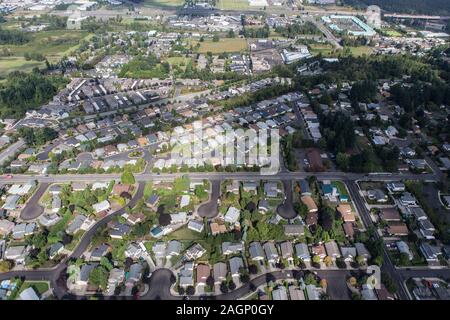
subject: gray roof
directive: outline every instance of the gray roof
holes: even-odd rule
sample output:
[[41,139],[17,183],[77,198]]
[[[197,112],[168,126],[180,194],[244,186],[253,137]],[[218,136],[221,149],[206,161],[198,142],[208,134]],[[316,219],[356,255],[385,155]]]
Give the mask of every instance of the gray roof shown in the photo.
[[249,252],[252,259],[259,258],[264,258],[264,254],[263,249],[260,243],[258,242],[251,242],[249,246]]

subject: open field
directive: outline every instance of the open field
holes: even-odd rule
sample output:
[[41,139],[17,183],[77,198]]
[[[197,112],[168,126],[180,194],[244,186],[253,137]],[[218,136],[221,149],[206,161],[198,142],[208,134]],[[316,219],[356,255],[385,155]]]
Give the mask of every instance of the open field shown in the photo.
[[74,50],[77,49],[82,39],[87,39],[91,36],[89,33],[80,31],[60,30],[54,31],[45,31],[34,33],[33,32],[31,41],[22,45],[0,45],[0,52],[7,51],[12,55],[5,57],[0,57],[0,76],[4,76],[13,71],[18,71],[18,70],[26,72],[30,71],[35,67],[40,67],[44,66],[44,62],[32,61],[26,61],[24,58],[25,53],[38,53],[43,55],[51,62],[58,62],[63,56],[68,55]]
[[235,38],[231,38],[229,39],[222,39],[218,42],[208,41],[200,42],[200,47],[198,50],[199,53],[205,53],[210,52],[214,54],[226,52],[239,52],[247,49],[247,42],[245,39]]
[[311,53],[313,54],[317,54],[321,53],[323,55],[328,55],[333,52],[333,46],[329,44],[312,44],[310,45],[309,45]]
[[144,0],[141,4],[146,7],[150,7],[169,8],[175,8],[184,5],[185,1],[183,0]]
[[350,49],[351,54],[354,56],[370,55],[373,51],[372,48],[371,48],[367,46],[360,46],[358,47],[348,47],[348,49]]
[[27,52],[40,53],[47,57],[49,61],[56,61],[65,55],[69,54],[71,51],[76,49],[82,39],[89,37],[88,32],[64,30],[58,30],[54,31],[44,31],[33,34],[31,42],[21,45],[0,45],[0,51],[4,48],[8,48],[14,56],[22,56]]
[[259,8],[257,7],[250,7],[249,4],[248,0],[218,0],[217,3],[216,7],[222,10],[239,10],[253,8]]
[[44,62],[32,61],[27,61],[22,57],[12,56],[14,57],[0,57],[0,77],[4,77],[11,72],[16,71],[31,72],[33,68],[37,67],[39,68],[44,66],[45,64]]

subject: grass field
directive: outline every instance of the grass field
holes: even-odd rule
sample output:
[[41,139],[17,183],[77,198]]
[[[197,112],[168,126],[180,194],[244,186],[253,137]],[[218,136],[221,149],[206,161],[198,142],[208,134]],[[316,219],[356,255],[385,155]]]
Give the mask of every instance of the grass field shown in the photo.
[[63,56],[68,55],[79,46],[81,40],[91,37],[89,33],[80,31],[60,30],[56,30],[54,31],[45,31],[34,33],[33,32],[31,41],[22,45],[0,45],[0,53],[4,50],[9,51],[12,55],[8,57],[0,57],[0,76],[4,76],[13,71],[19,70],[26,72],[30,71],[35,67],[40,67],[44,66],[44,62],[31,61],[27,61],[23,58],[25,53],[39,53],[43,55],[51,62],[59,61]]
[[311,44],[310,46],[310,50],[312,54],[318,54],[320,53],[325,56],[331,54],[333,50],[334,49],[332,45],[328,44]]
[[[237,10],[248,9],[250,8],[248,0],[218,0],[216,7],[222,10]],[[254,7],[252,8],[256,8],[258,7]]]
[[38,68],[42,67],[46,64],[45,63],[36,61],[26,61],[24,57],[0,57],[0,76],[4,77],[5,76],[11,72],[16,71],[31,72],[33,68],[38,67]]
[[142,5],[148,7],[157,7],[164,8],[171,7],[173,8],[178,7],[184,5],[185,1],[183,0],[144,0],[142,3]]
[[383,30],[388,36],[393,37],[399,37],[403,35],[399,32],[395,30],[391,29],[386,29],[388,30]]
[[349,48],[352,55],[355,56],[369,55],[373,52],[372,48],[371,48],[367,46],[361,46],[357,47],[347,47]]
[[166,59],[168,61],[172,68],[179,67],[184,70],[186,66],[191,60],[191,58],[183,57],[170,57]]
[[216,54],[226,52],[239,52],[247,49],[247,43],[245,39],[235,38],[231,38],[229,39],[222,39],[218,42],[208,41],[200,42],[200,47],[198,50],[199,53],[205,53],[210,52]]

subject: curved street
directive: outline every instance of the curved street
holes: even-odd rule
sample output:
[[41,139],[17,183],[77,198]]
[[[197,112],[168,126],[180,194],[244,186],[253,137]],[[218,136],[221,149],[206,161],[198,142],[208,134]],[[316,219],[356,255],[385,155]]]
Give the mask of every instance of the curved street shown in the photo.
[[67,262],[71,259],[79,258],[84,253],[91,243],[93,237],[99,228],[103,227],[115,217],[125,213],[127,207],[131,208],[135,206],[139,200],[143,197],[145,183],[140,182],[135,194],[126,206],[110,214],[98,221],[87,231],[83,235],[79,243],[72,253],[61,261],[59,264],[52,268],[34,270],[12,271],[4,273],[0,273],[0,281],[16,277],[24,277],[28,280],[46,280],[50,281],[55,293],[56,297],[60,298],[60,299],[68,295],[65,280],[65,271],[67,267]]

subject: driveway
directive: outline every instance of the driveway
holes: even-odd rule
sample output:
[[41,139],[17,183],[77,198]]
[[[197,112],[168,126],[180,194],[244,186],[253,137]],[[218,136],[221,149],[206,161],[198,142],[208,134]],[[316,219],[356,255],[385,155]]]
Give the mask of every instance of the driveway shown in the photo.
[[38,188],[33,195],[28,201],[26,204],[25,208],[21,211],[20,217],[24,220],[32,220],[38,217],[44,212],[44,208],[40,205],[39,204],[39,200],[43,195],[47,189],[49,184],[50,183],[41,183]]

